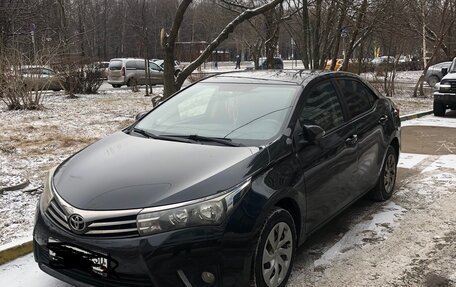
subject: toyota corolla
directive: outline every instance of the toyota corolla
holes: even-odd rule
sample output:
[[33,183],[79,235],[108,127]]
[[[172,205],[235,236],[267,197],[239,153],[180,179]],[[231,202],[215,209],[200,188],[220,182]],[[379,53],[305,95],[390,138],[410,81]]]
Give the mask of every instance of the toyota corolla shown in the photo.
[[272,287],[285,286],[290,275],[296,250],[312,233],[366,193],[376,200],[388,200],[393,193],[400,142],[399,111],[390,101],[357,76],[345,73],[298,71],[257,71],[217,75],[201,81],[182,90],[139,117],[134,124],[99,141],[78,152],[50,171],[37,209],[34,233],[34,256],[41,269],[48,274],[75,285],[118,286],[265,286]]

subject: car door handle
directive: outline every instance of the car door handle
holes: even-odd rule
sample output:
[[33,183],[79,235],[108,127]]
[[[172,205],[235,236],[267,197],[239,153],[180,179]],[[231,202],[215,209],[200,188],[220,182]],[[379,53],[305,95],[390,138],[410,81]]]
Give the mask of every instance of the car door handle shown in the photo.
[[379,123],[383,125],[384,124],[389,120],[387,119],[389,119],[387,115],[383,115],[381,118],[380,116]]
[[356,145],[356,144],[358,141],[358,137],[357,135],[353,135],[349,137],[345,140],[346,145],[348,146],[352,146]]

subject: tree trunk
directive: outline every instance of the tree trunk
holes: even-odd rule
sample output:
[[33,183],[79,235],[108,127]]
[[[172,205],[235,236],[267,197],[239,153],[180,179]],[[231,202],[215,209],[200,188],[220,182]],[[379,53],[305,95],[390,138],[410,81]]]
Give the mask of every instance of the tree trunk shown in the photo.
[[283,0],[274,0],[256,8],[248,9],[244,11],[236,17],[229,23],[225,27],[218,35],[204,50],[199,57],[182,70],[175,80],[174,75],[174,47],[176,40],[177,34],[180,28],[186,10],[192,1],[193,0],[183,0],[179,4],[173,24],[169,34],[167,34],[162,30],[161,42],[165,53],[164,66],[164,98],[168,97],[180,89],[186,78],[206,60],[219,45],[229,37],[237,26],[245,21],[250,19],[257,15],[262,14],[283,2]]

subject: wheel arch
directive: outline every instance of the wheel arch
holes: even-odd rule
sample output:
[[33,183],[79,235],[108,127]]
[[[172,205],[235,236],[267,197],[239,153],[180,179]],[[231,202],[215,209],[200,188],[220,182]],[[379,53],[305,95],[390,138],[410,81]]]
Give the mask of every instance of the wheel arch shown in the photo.
[[302,226],[301,225],[302,221],[301,212],[299,206],[294,199],[287,197],[279,200],[275,205],[277,207],[284,209],[290,213],[295,223],[296,232],[297,238],[297,242],[301,241],[300,240],[301,230]]
[[397,160],[399,159],[400,147],[399,141],[398,138],[394,137],[390,144],[395,150]]

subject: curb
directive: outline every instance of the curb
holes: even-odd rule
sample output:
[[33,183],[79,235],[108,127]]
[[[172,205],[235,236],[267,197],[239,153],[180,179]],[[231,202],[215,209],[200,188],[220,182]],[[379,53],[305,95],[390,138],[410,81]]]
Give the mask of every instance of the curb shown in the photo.
[[33,251],[33,245],[32,241],[25,241],[23,243],[4,248],[5,249],[0,250],[0,265],[4,264],[29,253]]
[[426,111],[412,114],[401,116],[400,117],[401,122],[408,121],[406,120],[416,119],[424,116],[429,115],[433,113],[433,110],[428,110],[430,111]]

